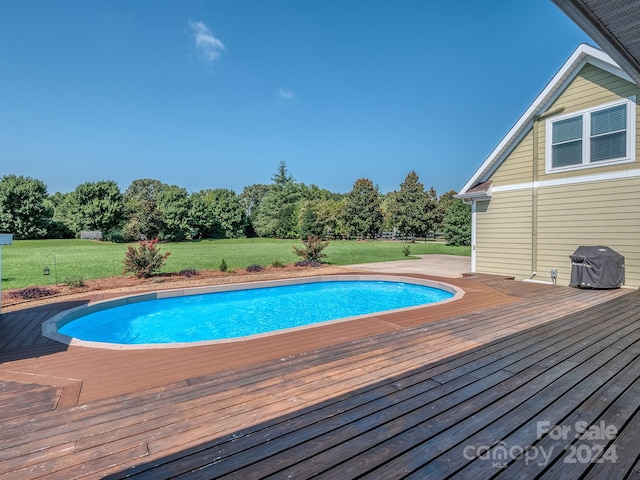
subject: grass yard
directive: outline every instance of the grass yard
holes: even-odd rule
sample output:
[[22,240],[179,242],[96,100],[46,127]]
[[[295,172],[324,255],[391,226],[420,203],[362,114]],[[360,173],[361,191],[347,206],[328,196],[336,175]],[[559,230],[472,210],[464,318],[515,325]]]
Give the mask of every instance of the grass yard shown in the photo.
[[[28,241],[14,241],[14,245],[2,247],[2,288],[7,289],[38,285],[54,284],[57,280],[62,283],[69,279],[80,278],[87,280],[122,275],[123,261],[127,245],[85,240],[32,240]],[[176,272],[188,268],[199,270],[218,269],[223,258],[230,269],[243,269],[252,264],[267,266],[278,260],[284,264],[291,264],[300,259],[292,251],[292,245],[302,246],[301,241],[253,238],[249,239],[217,240],[160,244],[160,252],[172,252],[162,272]],[[403,242],[393,241],[340,241],[331,242],[325,251],[328,255],[327,262],[332,265],[341,265],[407,259],[402,252]],[[410,243],[411,255],[435,254],[470,255],[470,247],[452,247],[440,242]],[[49,266],[50,276],[45,276],[43,272],[45,266]]]

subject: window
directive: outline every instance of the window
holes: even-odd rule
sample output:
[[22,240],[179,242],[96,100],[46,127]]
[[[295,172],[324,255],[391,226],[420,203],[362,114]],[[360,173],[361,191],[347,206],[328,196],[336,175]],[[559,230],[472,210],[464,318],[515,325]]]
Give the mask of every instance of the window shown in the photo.
[[546,120],[546,133],[547,171],[574,169],[633,160],[635,156],[634,148],[635,128],[635,110],[633,101],[627,100],[604,106]]

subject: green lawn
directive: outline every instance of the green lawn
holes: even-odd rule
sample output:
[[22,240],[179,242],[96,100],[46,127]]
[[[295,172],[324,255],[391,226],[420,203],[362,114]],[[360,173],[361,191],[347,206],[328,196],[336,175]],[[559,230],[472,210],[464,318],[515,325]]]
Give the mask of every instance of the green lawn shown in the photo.
[[[73,277],[80,277],[84,280],[122,275],[123,260],[127,245],[83,240],[32,240],[28,241],[14,241],[14,245],[2,247],[2,288],[6,289],[55,283],[56,269],[59,283]],[[292,245],[302,246],[299,240],[251,239],[216,240],[160,244],[161,252],[171,252],[163,272],[177,272],[186,268],[193,268],[197,270],[218,269],[222,259],[226,260],[229,270],[241,269],[255,263],[265,266],[271,265],[273,261],[278,260],[285,264],[291,264],[300,259],[292,252]],[[341,265],[407,259],[402,252],[403,242],[379,241],[332,241],[326,251],[328,255],[327,262],[332,265]],[[439,242],[410,244],[411,255],[434,254],[470,255],[470,247],[452,247]],[[43,270],[46,265],[50,268],[50,276],[43,276]]]

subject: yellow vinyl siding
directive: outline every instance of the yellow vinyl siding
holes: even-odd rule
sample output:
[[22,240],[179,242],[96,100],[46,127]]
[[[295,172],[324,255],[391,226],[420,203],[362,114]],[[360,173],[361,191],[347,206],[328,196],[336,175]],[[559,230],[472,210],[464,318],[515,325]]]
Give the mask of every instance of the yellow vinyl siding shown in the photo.
[[[616,101],[632,97],[640,94],[638,87],[593,65],[587,64],[578,74],[565,90],[547,110],[551,112],[558,109],[564,109],[557,115],[564,115]],[[538,124],[538,147],[539,151],[538,174],[538,180],[562,178],[569,178],[594,173],[603,173],[623,170],[631,168],[638,168],[638,159],[634,162],[615,165],[605,165],[595,164],[588,168],[545,174],[545,122],[541,120]],[[639,113],[636,106],[636,126],[640,125]],[[640,145],[640,138],[636,133],[636,153]]]
[[530,131],[515,148],[500,166],[499,169],[490,177],[494,185],[510,185],[532,181],[533,163],[532,159],[533,151],[533,138],[532,131]]
[[520,278],[530,277],[531,267],[531,189],[525,189],[512,192],[496,193],[488,204],[484,203],[486,208],[476,208],[476,225],[477,229],[476,244],[476,271],[485,273],[514,275]]
[[627,277],[626,281],[627,285],[640,286],[640,177],[631,179],[604,181],[553,187],[540,188],[538,192],[538,272],[548,277],[551,268],[558,268],[558,283],[565,286],[569,283],[571,267],[569,257],[579,245],[606,245],[625,256]]
[[[640,166],[637,154],[640,148],[640,136],[637,131],[640,126],[639,110],[636,104],[636,157],[635,161],[613,165],[606,165],[545,174],[545,119],[533,122],[533,127],[488,179],[492,181],[493,188],[491,201],[477,203],[475,221],[476,271],[489,274],[512,275],[519,279],[529,278],[534,268],[538,280],[551,281],[551,269],[558,269],[558,285],[569,285],[571,266],[570,256],[579,245],[607,245],[626,257],[626,286],[640,287],[640,177],[635,177]],[[640,97],[640,88],[593,65],[586,65],[545,112],[563,109],[558,115],[565,115],[634,96]],[[533,190],[527,184],[538,181],[536,208],[537,218],[535,251],[537,262],[532,266],[534,249],[532,219],[534,208]],[[533,128],[537,128],[537,171],[534,177]],[[602,180],[596,176],[606,173],[619,173],[630,177]],[[580,183],[562,184],[563,179],[577,179],[582,176]]]
[[596,107],[602,104],[636,95],[638,92],[638,87],[622,79],[592,65],[588,64],[583,68],[548,110],[551,111],[561,107],[565,108],[563,114],[588,108]]

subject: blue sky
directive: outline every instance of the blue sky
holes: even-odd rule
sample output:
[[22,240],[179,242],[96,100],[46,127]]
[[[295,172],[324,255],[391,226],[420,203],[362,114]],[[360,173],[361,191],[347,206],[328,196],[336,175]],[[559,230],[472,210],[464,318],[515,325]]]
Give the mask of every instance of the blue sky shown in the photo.
[[278,0],[73,1],[3,0],[0,4],[0,173],[35,177],[46,183],[49,193],[67,192],[86,181],[115,180],[123,192],[134,179],[153,178],[194,191],[209,188],[230,188],[239,193],[245,185],[269,182],[282,160],[296,180],[338,192],[348,192],[357,178],[368,177],[384,192],[397,189],[409,171],[415,170],[426,187],[434,186],[439,194],[461,188],[578,45],[593,42],[549,0],[525,1],[324,0],[320,1]]

